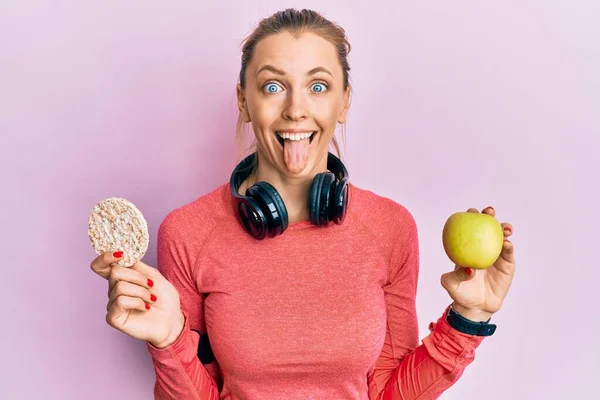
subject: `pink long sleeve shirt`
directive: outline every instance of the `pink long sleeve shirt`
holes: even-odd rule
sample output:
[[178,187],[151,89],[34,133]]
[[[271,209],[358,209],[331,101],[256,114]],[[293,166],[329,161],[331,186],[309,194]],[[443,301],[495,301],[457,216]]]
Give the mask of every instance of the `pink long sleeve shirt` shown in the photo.
[[[283,235],[258,241],[248,235],[234,217],[228,183],[169,213],[158,230],[158,269],[179,291],[185,322],[183,331],[175,343],[161,350],[147,344],[156,372],[155,395],[156,399],[226,399],[230,400],[357,399],[421,400],[436,399],[459,378],[474,358],[474,351],[483,338],[461,333],[450,327],[442,314],[419,346],[415,301],[419,264],[418,236],[415,221],[407,209],[392,200],[351,184],[349,190],[349,208],[344,224],[318,227],[306,221],[291,224]],[[199,336],[195,331],[208,332],[215,360],[204,366],[197,355]]]

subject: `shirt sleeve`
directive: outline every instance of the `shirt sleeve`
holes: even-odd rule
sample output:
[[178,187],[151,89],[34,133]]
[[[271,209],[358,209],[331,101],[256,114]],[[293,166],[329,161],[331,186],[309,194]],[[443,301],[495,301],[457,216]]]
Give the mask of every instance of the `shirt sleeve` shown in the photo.
[[367,377],[369,398],[373,400],[427,400],[438,399],[440,395],[457,381],[465,369],[474,360],[474,350],[482,342],[482,337],[464,334],[454,329],[447,323],[444,312],[435,323],[430,324],[430,333],[418,346],[418,323],[416,313],[416,294],[419,265],[419,249],[417,229],[414,217],[406,210],[396,238],[402,238],[396,243],[391,255],[388,283],[383,287],[387,308],[387,325],[384,345],[374,368]]
[[185,324],[182,332],[176,341],[166,348],[159,349],[146,342],[147,348],[152,358],[156,379],[154,390],[155,398],[159,400],[182,399],[207,400],[218,400],[220,384],[218,370],[214,363],[203,365],[197,355],[199,339],[199,334],[195,331],[202,332],[206,331],[203,315],[203,296],[198,291],[194,282],[192,263],[196,256],[183,245],[183,241],[176,239],[176,230],[172,228],[173,223],[168,218],[160,225],[157,237],[157,259],[158,269],[175,287],[179,292],[182,311],[185,317]]

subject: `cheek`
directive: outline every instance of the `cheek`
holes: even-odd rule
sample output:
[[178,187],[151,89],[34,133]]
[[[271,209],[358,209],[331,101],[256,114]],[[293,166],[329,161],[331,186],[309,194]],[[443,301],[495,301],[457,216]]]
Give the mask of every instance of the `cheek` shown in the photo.
[[323,99],[324,101],[318,103],[314,110],[316,118],[324,128],[329,129],[336,126],[339,116],[341,112],[342,106],[338,99]]
[[248,109],[252,120],[259,129],[266,129],[276,120],[281,113],[281,105],[282,99],[278,99],[275,95],[269,98],[259,95],[257,95],[250,98],[248,104]]

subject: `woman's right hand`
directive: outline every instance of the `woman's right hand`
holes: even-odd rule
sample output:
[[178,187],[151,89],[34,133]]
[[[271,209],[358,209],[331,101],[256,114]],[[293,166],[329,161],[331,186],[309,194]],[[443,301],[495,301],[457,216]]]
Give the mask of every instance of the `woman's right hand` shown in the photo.
[[109,283],[106,321],[111,326],[134,338],[146,341],[158,348],[164,348],[175,342],[180,335],[184,325],[184,317],[180,307],[180,297],[175,287],[156,269],[140,261],[128,268],[110,265],[120,260],[119,253],[106,252],[94,259],[91,264],[91,269],[99,275],[107,279]]

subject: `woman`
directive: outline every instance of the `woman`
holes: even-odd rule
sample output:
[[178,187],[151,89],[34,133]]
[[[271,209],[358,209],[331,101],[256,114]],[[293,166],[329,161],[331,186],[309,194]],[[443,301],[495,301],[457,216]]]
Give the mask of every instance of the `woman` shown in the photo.
[[[459,266],[442,276],[441,283],[453,300],[419,346],[415,302],[419,262],[417,228],[410,212],[398,203],[351,184],[343,163],[328,151],[337,124],[344,124],[350,104],[349,67],[347,57],[350,47],[341,28],[312,11],[286,10],[263,20],[244,45],[237,93],[241,125],[251,122],[256,140],[256,157],[249,156],[236,167],[229,183],[170,213],[158,229],[158,270],[138,261],[132,268],[111,266],[123,253],[107,253],[92,261],[92,269],[109,280],[108,324],[130,336],[146,341],[156,372],[155,396],[161,399],[436,399],[454,383],[473,359],[475,349],[495,328],[488,321],[498,311],[514,276],[513,244],[506,238],[500,259],[486,271]],[[506,237],[510,236],[512,227],[503,223]],[[490,206],[482,211],[494,215]]]

